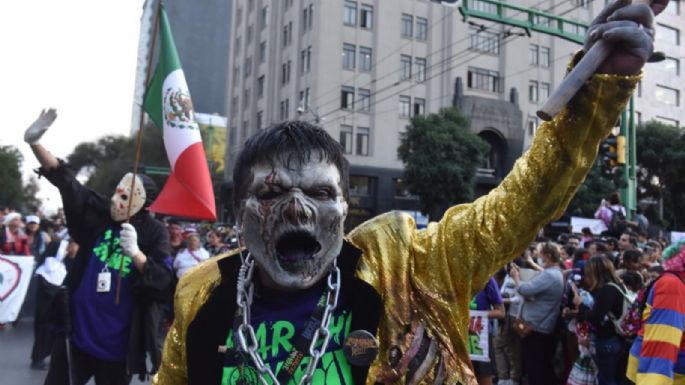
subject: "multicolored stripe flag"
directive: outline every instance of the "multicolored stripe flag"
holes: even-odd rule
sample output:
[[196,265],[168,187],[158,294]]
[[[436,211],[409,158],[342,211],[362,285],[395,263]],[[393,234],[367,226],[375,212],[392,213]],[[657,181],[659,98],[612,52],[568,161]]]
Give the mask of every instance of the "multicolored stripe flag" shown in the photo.
[[193,106],[164,7],[159,8],[159,24],[160,46],[158,62],[154,75],[146,91],[143,103],[143,108],[158,127],[162,127],[165,147],[172,171],[162,191],[150,207],[149,211],[193,219],[216,220],[216,212],[213,188],[199,128],[195,120]]

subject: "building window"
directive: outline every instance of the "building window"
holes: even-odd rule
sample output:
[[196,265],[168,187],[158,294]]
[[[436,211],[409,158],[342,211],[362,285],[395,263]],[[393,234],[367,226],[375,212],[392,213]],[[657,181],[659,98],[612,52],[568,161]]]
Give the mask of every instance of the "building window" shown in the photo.
[[285,99],[280,102],[280,119],[283,120],[287,120],[289,117],[289,99]]
[[671,45],[680,45],[680,32],[678,29],[667,26],[663,24],[657,23],[656,26],[656,38],[662,42]]
[[340,144],[345,154],[352,154],[353,147],[352,138],[353,137],[352,126],[348,125],[341,125],[340,134]]
[[488,3],[483,1],[477,0],[473,0],[473,1],[469,3],[473,10],[474,10],[486,13],[497,14],[497,5],[493,3]]
[[668,57],[663,61],[662,60],[661,65],[664,72],[670,76],[679,76],[680,74],[680,60],[676,58]]
[[414,98],[413,110],[413,114],[414,116],[418,116],[425,115],[426,102],[425,99],[421,98]]
[[537,103],[539,99],[539,86],[537,81],[535,81],[531,80],[530,82],[529,80],[529,101],[533,103]]
[[341,109],[352,109],[354,105],[354,88],[352,87],[347,86],[343,86],[341,92]]
[[637,94],[638,98],[641,98],[642,96],[642,81],[640,80],[637,85]]
[[314,16],[313,11],[313,4],[311,4],[308,6],[309,10],[309,17],[307,29],[311,30],[313,26],[313,20]]
[[539,65],[539,46],[535,44],[530,44],[529,49],[529,64],[535,66]]
[[412,72],[411,68],[412,64],[412,57],[407,55],[400,55],[400,80],[407,80],[411,78]]
[[247,77],[251,75],[252,67],[252,59],[253,58],[249,57],[245,59],[244,66],[244,77]]
[[250,89],[245,89],[243,92],[243,109],[247,109],[249,107],[250,101]]
[[501,92],[501,79],[499,76],[499,72],[475,67],[469,67],[467,75],[467,87],[469,88],[482,90],[492,92]]
[[259,51],[259,63],[264,63],[266,59],[267,49],[267,45],[266,41],[262,41],[260,44]]
[[302,24],[302,31],[303,33],[307,31],[309,19],[309,9],[306,7],[305,7],[302,12],[303,13]]
[[360,27],[367,29],[373,29],[373,6],[362,3],[360,11]]
[[349,191],[350,195],[358,195],[367,196],[371,195],[371,188],[372,184],[371,177],[365,176],[354,175],[350,175],[349,180]]
[[527,122],[528,134],[530,136],[534,136],[535,132],[538,125],[538,117],[533,115],[529,115],[528,118]]
[[249,25],[247,29],[246,36],[246,45],[251,43],[253,38],[254,31],[253,30],[253,25]]
[[406,14],[402,14],[401,25],[401,36],[405,38],[411,38],[413,35],[413,16]]
[[261,10],[260,15],[260,22],[259,24],[261,29],[264,29],[268,24],[268,6],[264,6]]
[[356,142],[356,154],[362,156],[369,156],[369,128],[363,127],[357,127]]
[[415,58],[414,65],[415,63],[415,78],[416,82],[420,83],[425,81],[426,79],[426,71],[427,67],[425,58]]
[[242,15],[243,11],[242,7],[238,7],[236,17],[236,31],[242,22]]
[[304,111],[308,111],[309,110],[310,102],[310,89],[308,86],[305,90],[301,91],[300,92],[300,106]]
[[427,40],[428,26],[428,22],[426,18],[418,17],[416,19],[416,39],[419,40],[423,41]]
[[362,72],[370,72],[372,68],[372,48],[360,46],[359,49],[359,70]]
[[679,106],[679,90],[664,86],[660,85],[657,85],[655,91],[655,96],[656,100],[660,102],[668,105]]
[[499,38],[499,34],[485,30],[483,30],[476,28],[469,28],[469,34],[470,42],[469,47],[470,49],[483,52],[498,55],[500,46]]
[[540,60],[539,58],[540,66],[543,67],[548,68],[550,65],[550,48],[548,47],[542,47],[541,45],[540,50]]
[[351,44],[343,43],[342,66],[343,70],[354,70],[355,66],[355,58],[356,46]]
[[258,129],[262,129],[263,127],[263,111],[258,111],[256,114],[256,128]]
[[244,141],[247,140],[249,131],[249,122],[248,120],[244,120],[242,123],[242,137]]
[[541,82],[540,85],[540,94],[541,100],[545,101],[549,98],[550,94],[550,84],[545,82]]
[[238,84],[238,80],[240,75],[240,66],[235,66],[233,70],[233,78],[234,86]]
[[589,7],[589,3],[593,0],[576,0],[576,4],[578,8],[579,7],[587,9]]
[[371,104],[370,102],[371,98],[370,89],[361,89],[361,88],[357,90],[357,97],[358,111],[365,112],[370,112],[371,108]]
[[679,125],[679,121],[675,119],[668,118],[659,116],[656,116],[655,119],[657,121],[664,124],[673,126],[676,128],[680,128]]
[[306,50],[302,50],[301,55],[301,73],[306,73],[310,72],[311,68],[311,59],[312,47],[308,46]]
[[411,97],[402,95],[399,98],[399,116],[405,118],[406,118],[410,117],[411,109]]
[[240,37],[236,38],[234,46],[234,53],[236,56],[239,52],[241,48],[241,37],[239,36]]
[[266,76],[262,75],[258,77],[257,82],[257,98],[259,98],[263,97],[264,91],[265,81],[265,77]]
[[294,23],[290,22],[286,25],[284,25],[283,30],[283,47],[285,47],[289,46],[292,42],[292,32],[293,24]]
[[239,98],[235,96],[232,98],[231,105],[231,111],[233,115],[237,115],[238,111],[239,103]]
[[357,3],[352,1],[345,1],[344,6],[343,19],[344,25],[356,26]]
[[292,60],[288,60],[288,61],[282,64],[282,75],[281,73],[282,79],[282,85],[287,85],[290,81],[291,61]]

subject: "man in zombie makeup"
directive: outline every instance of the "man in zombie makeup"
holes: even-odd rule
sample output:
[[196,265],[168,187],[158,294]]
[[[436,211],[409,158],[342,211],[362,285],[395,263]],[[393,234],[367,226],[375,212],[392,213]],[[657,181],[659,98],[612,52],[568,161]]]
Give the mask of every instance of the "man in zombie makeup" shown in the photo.
[[[259,132],[245,143],[234,167],[234,203],[243,249],[235,254],[208,261],[182,277],[175,296],[176,318],[165,343],[162,365],[153,382],[158,385],[281,384],[476,384],[466,346],[470,300],[499,268],[522,253],[537,234],[538,228],[561,215],[594,161],[599,143],[610,131],[640,79],[640,70],[652,52],[652,9],[623,2],[609,5],[594,21],[584,52],[600,38],[614,46],[614,51],[570,103],[553,121],[541,125],[530,148],[499,187],[472,203],[451,207],[440,221],[418,231],[412,217],[398,212],[385,213],[361,225],[344,237],[343,224],[348,211],[348,172],[340,145],[322,129],[304,122],[285,122]],[[668,0],[653,2],[654,13],[662,10]],[[583,55],[575,55],[572,65]]]
[[[160,362],[161,338],[158,334],[162,304],[170,300],[174,280],[173,273],[167,261],[170,253],[168,233],[160,222],[151,217],[147,209],[154,199],[157,189],[153,181],[145,175],[126,174],[121,180],[110,200],[81,185],[70,168],[37,142],[57,117],[55,110],[42,111],[38,119],[25,131],[25,138],[42,167],[37,171],[59,189],[70,235],[80,246],[64,284],[68,290],[70,300],[69,313],[72,329],[68,351],[64,337],[54,346],[45,385],[85,384],[94,376],[96,384],[124,385],[129,383],[133,373],[142,376],[155,372]],[[119,304],[115,300],[117,282],[121,271],[121,282]],[[152,364],[152,368],[147,368],[146,353]]]

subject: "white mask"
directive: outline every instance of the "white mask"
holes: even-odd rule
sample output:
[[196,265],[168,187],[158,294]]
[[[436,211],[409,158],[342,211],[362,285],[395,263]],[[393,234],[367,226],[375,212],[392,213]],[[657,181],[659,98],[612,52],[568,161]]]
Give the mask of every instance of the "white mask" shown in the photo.
[[111,198],[110,214],[112,219],[116,222],[122,222],[128,219],[127,216],[128,212],[129,198],[131,207],[130,212],[130,216],[132,216],[139,212],[143,207],[146,199],[146,192],[141,178],[137,176],[135,178],[134,190],[131,194],[131,185],[133,178],[133,173],[127,173],[121,180],[117,186],[115,192]]

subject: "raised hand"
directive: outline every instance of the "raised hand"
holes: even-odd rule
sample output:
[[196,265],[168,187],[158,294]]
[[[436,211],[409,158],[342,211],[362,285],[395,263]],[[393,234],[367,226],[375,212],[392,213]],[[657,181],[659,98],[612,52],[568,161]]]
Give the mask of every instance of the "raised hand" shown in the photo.
[[50,127],[57,117],[56,109],[52,108],[42,110],[39,116],[26,130],[24,135],[24,139],[26,143],[33,145],[37,144],[40,139],[47,130]]
[[668,5],[668,0],[655,0],[650,5],[642,4],[633,4],[625,0],[617,0],[602,10],[592,23],[588,31],[584,49],[586,53],[596,41],[601,40],[612,45],[614,49],[610,55],[600,66],[597,72],[609,74],[629,75],[638,74],[653,52],[654,26],[654,16],[662,11]]

